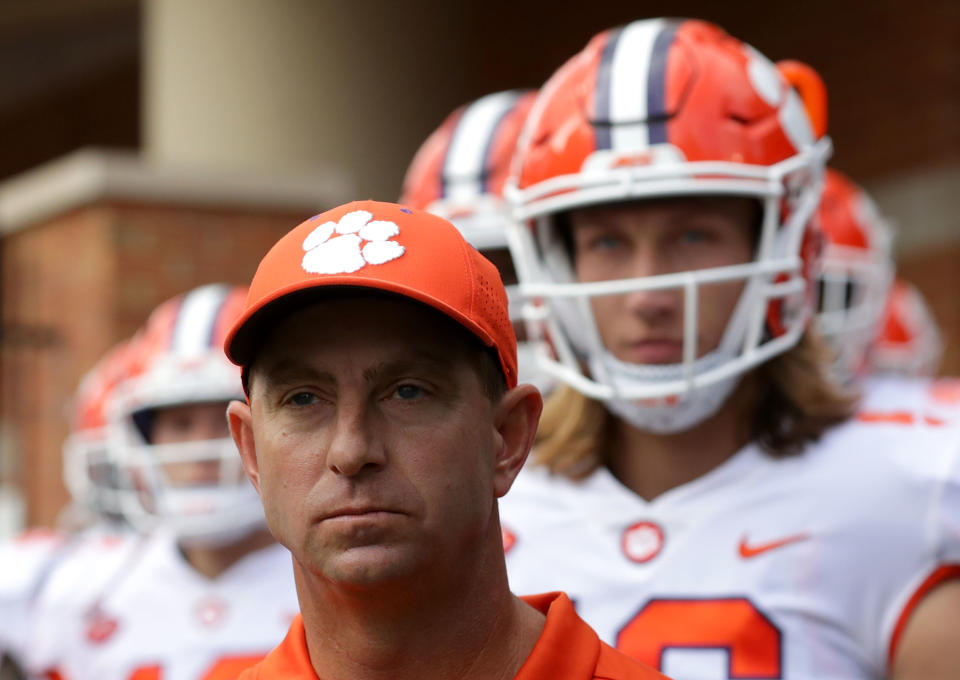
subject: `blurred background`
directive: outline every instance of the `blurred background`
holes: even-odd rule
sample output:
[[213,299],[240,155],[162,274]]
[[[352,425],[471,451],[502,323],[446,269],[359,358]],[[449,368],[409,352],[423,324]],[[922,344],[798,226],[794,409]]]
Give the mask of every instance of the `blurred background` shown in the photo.
[[960,189],[960,4],[953,0],[775,3],[698,1],[570,3],[542,0],[42,0],[25,2],[0,2],[0,537],[26,525],[51,525],[68,499],[61,480],[61,445],[70,419],[70,399],[80,377],[114,342],[129,335],[159,302],[207,281],[248,282],[261,255],[281,234],[313,213],[354,198],[397,199],[404,170],[419,145],[453,108],[492,91],[538,85],[599,30],[651,15],[690,16],[714,21],[775,60],[795,57],[819,69],[831,93],[830,131],[836,150],[832,164],[866,187],[897,227],[898,272],[919,287],[930,304],[947,341],[942,373],[960,374],[960,219],[955,205]]

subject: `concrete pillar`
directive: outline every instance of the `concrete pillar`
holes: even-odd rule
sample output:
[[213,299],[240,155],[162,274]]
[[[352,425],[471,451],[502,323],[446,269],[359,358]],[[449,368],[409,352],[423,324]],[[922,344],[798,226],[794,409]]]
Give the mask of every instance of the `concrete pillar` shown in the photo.
[[355,181],[357,198],[396,199],[404,171],[418,145],[454,106],[486,92],[471,92],[463,77],[463,21],[460,3],[437,0],[420,3],[323,0],[144,0],[144,151],[148,161],[259,171],[309,171],[321,166],[334,169]]
[[331,4],[309,0],[202,0],[144,0],[144,137],[146,158],[151,161],[217,168],[295,171],[329,165],[326,140],[343,122],[333,120],[327,87],[339,63],[326,55],[332,45],[325,35],[334,27],[323,16],[331,11]]

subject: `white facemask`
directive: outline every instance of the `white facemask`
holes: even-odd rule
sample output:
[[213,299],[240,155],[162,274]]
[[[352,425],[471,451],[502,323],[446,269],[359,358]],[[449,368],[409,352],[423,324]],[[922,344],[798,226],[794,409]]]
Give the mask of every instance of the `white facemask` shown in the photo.
[[[634,400],[613,397],[603,400],[608,409],[614,414],[638,429],[659,434],[671,434],[689,429],[715,414],[739,383],[741,375],[737,374],[675,397],[654,399]],[[608,376],[617,391],[626,391],[661,381],[675,381],[683,378],[685,368],[682,364],[660,365],[642,365],[623,362],[615,358],[611,353],[605,351],[591,360],[591,369],[594,374],[602,373]],[[694,365],[697,372],[706,371],[721,365],[730,359],[729,353],[714,351],[697,360]]]

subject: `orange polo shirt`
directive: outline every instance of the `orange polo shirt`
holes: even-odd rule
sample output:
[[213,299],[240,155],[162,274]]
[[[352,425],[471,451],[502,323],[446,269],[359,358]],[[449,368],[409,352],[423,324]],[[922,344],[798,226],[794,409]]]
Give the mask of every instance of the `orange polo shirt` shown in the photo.
[[[515,676],[515,680],[665,680],[660,673],[624,655],[601,641],[593,630],[577,615],[569,598],[561,592],[522,597],[525,602],[547,615],[545,626],[530,655]],[[309,658],[302,618],[297,616],[283,642],[265,657],[262,662],[244,671],[237,680],[318,680]]]

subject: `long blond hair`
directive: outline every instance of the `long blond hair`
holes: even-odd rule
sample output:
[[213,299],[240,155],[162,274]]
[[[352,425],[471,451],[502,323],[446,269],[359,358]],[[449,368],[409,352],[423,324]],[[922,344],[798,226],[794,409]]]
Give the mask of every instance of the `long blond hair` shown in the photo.
[[[758,367],[746,379],[751,380],[751,438],[773,457],[799,454],[807,443],[817,440],[827,429],[848,419],[857,408],[858,394],[840,385],[829,373],[833,354],[817,332],[809,329],[793,348]],[[576,479],[585,477],[604,462],[605,438],[610,436],[612,416],[601,402],[588,397],[568,386],[562,386],[549,396],[544,406],[533,454],[535,463],[547,466],[552,472]]]

